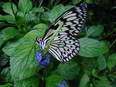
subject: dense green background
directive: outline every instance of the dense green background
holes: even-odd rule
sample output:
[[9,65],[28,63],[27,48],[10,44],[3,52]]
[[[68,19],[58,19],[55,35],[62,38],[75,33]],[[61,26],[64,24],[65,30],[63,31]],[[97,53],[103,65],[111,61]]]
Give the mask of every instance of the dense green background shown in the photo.
[[2,0],[0,3],[1,12],[0,17],[0,48],[1,46],[0,53],[0,87],[51,87],[55,87],[64,80],[67,82],[66,87],[116,87],[116,13],[115,15],[116,9],[116,0],[84,0],[88,5],[88,9],[87,18],[84,26],[78,36],[80,43],[80,51],[78,55],[72,60],[63,64],[58,62],[55,58],[51,57],[50,63],[47,67],[43,69],[39,67],[36,61],[35,55],[39,48],[35,42],[36,37],[42,37],[45,31],[48,27],[57,17],[68,9],[72,7],[76,4],[81,0],[44,0],[11,0],[7,1]]

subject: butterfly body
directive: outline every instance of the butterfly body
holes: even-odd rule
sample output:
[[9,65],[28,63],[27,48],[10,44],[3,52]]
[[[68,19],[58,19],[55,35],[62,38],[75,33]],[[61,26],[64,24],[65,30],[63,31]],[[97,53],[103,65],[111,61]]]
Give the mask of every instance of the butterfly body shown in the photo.
[[61,62],[69,61],[71,59],[79,52],[80,48],[79,42],[76,38],[77,34],[79,33],[84,21],[86,17],[86,11],[87,7],[86,4],[81,4],[78,6],[76,6],[70,9],[64,13],[53,22],[46,32],[42,39],[41,38],[37,38],[36,41],[38,45],[41,45],[39,46],[43,48],[41,49],[45,49],[46,47],[46,45],[49,41],[51,37],[59,26],[62,24],[62,25],[59,30],[56,34],[51,42],[48,50],[55,58]]

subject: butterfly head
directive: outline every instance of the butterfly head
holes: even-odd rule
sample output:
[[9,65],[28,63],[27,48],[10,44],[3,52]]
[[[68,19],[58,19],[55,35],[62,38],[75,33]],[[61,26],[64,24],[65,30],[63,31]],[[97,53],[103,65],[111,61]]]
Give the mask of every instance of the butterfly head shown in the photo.
[[36,42],[43,50],[45,48],[45,44],[43,40],[41,40],[43,39],[38,37],[36,38]]

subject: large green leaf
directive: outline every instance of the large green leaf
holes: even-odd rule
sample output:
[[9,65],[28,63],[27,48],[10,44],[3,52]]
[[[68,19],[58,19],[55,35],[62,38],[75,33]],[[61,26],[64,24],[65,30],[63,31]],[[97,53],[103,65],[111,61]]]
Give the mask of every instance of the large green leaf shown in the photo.
[[107,43],[102,41],[103,42],[99,42],[98,40],[87,38],[81,38],[80,40],[79,38],[80,46],[80,50],[79,55],[85,57],[96,57],[101,55],[107,52],[108,51],[108,47]]
[[31,41],[35,40],[36,42],[36,37],[39,36],[41,37],[43,34],[43,32],[40,33],[38,30],[33,30],[29,32],[24,36],[24,40],[27,41]]
[[90,27],[89,28],[86,33],[88,37],[89,36],[98,36],[102,33],[104,29],[103,25],[94,25]]
[[32,4],[31,0],[19,0],[18,6],[19,10],[19,11],[23,12],[24,15],[25,13],[30,11],[31,9],[32,11]]
[[38,30],[33,30],[29,32],[24,36],[24,40],[27,41],[36,41],[37,36],[38,37],[42,37],[44,35],[45,31],[45,29],[40,29]]
[[77,63],[70,61],[68,62],[67,62],[63,64],[62,63],[58,66],[57,71],[57,73],[65,79],[67,80],[71,80],[75,78],[77,75],[80,69]]
[[[3,7],[4,12],[5,12],[13,16],[13,18],[17,10],[17,8],[15,4],[8,2],[4,4]],[[13,14],[13,12],[14,12],[14,13]]]
[[100,77],[100,80],[95,80],[93,83],[93,87],[112,87],[110,81],[105,77]]
[[31,76],[36,74],[39,68],[37,63],[36,60],[36,56],[35,58],[36,51],[35,42],[31,41],[27,41],[29,42],[24,42],[19,45],[16,47],[14,52],[10,58],[10,66],[12,78],[15,79],[19,80],[30,77]]
[[16,47],[20,44],[24,42],[24,41],[21,37],[21,39],[11,42],[9,42],[2,48],[3,52],[9,56],[11,56],[14,52]]
[[87,87],[87,85],[90,80],[88,75],[84,74],[81,79],[79,87]]
[[35,56],[37,49],[36,50],[37,46],[36,48],[37,45],[35,45],[36,43],[35,44],[35,39],[37,36],[41,36],[40,35],[37,30],[32,30],[34,31],[31,31],[25,35],[23,39],[21,39],[15,42],[11,42],[6,45],[3,49],[4,52],[10,56],[11,56],[10,58],[10,62],[11,74],[13,79],[17,79],[18,80],[30,77],[31,76],[36,74],[39,68],[38,69],[38,64],[37,64]]
[[111,70],[115,65],[116,67],[116,53],[113,54],[108,57],[107,63],[107,67]]
[[99,56],[97,60],[98,70],[100,71],[106,68],[106,61],[104,56],[102,55],[100,56]]
[[9,40],[9,39],[13,38],[19,34],[19,31],[13,27],[8,27],[4,29],[0,32],[0,44],[1,46],[4,42],[5,41]]
[[60,16],[65,10],[64,6],[61,4],[56,6],[51,10],[51,11],[49,15],[49,19],[51,23],[52,22],[57,18],[59,17],[57,16]]
[[18,81],[15,82],[14,87],[38,87],[39,82],[39,78],[37,77],[32,77],[30,78],[29,78]]
[[57,87],[60,82],[61,84],[62,78],[56,74],[53,74],[47,78],[46,81],[46,87]]

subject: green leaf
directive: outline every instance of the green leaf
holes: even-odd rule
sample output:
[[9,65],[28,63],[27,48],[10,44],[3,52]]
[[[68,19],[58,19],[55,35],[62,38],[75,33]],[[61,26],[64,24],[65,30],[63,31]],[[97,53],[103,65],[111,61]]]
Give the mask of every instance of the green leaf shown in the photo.
[[0,87],[14,87],[11,83],[7,83],[3,85],[0,85]]
[[[19,24],[22,25],[26,22],[34,21],[37,17],[35,15],[32,11],[27,12],[29,13],[24,14],[23,12],[19,11],[17,14],[17,22],[19,23],[18,26]],[[20,22],[21,22],[21,23],[20,24]]]
[[10,66],[12,78],[15,79],[19,80],[24,79],[36,74],[40,68],[39,67],[36,61],[36,56],[35,58],[36,53],[36,49],[37,50],[35,46],[35,40],[34,42],[32,41],[27,41],[22,43],[16,47],[14,52],[10,58]]
[[105,77],[101,77],[100,80],[95,80],[93,83],[93,87],[112,87],[110,81]]
[[89,59],[84,59],[81,64],[82,64],[84,72],[86,73],[84,74],[91,75],[94,68],[96,68],[97,64],[96,60],[93,58]]
[[60,82],[61,84],[62,78],[56,74],[53,74],[47,78],[46,81],[46,87],[57,87],[57,86]]
[[31,0],[19,0],[18,6],[19,10],[20,11],[24,13],[22,14],[25,14],[31,10],[32,10],[32,4]]
[[36,8],[36,7],[31,10],[35,13],[41,12],[42,13],[46,12],[44,10],[44,7],[40,7]]
[[10,74],[10,69],[11,68],[7,67],[6,68],[2,70],[1,74],[4,78],[5,82],[12,82],[11,73]]
[[115,65],[116,67],[116,53],[113,54],[108,57],[107,64],[108,69],[111,70]]
[[27,41],[35,41],[37,36],[40,36],[42,34],[36,30],[33,30],[29,32],[24,36],[24,40]]
[[6,22],[0,21],[0,26],[1,28],[5,26],[6,25],[8,24],[4,23]]
[[36,25],[32,28],[35,29],[46,30],[48,27],[46,24],[42,23]]
[[66,7],[65,5],[65,10],[69,10],[71,8],[75,6],[71,5],[67,5]]
[[66,80],[71,80],[75,78],[79,72],[80,69],[77,63],[70,61],[68,62],[67,62],[63,64],[62,63],[58,66],[57,70],[56,70],[58,74],[64,78]]
[[92,75],[95,77],[100,77],[98,75],[99,73],[97,69],[93,69],[92,71]]
[[8,27],[4,29],[0,32],[0,45],[1,45],[6,41],[12,38],[13,38],[19,34],[19,31],[13,27]]
[[15,52],[15,48],[20,44],[24,42],[24,40],[22,39],[18,39],[20,40],[17,40],[13,42],[8,42],[2,49],[3,52],[9,56],[10,56]]
[[102,55],[100,56],[99,56],[97,60],[98,70],[100,71],[106,68],[106,61],[104,56]]
[[88,75],[84,74],[81,79],[79,87],[86,87],[86,86],[90,80]]
[[60,16],[65,10],[64,6],[61,4],[59,5],[58,5],[54,7],[53,8],[50,13],[49,15],[49,19],[51,23],[57,18],[59,17],[57,16]]
[[[16,5],[10,2],[8,2],[3,5],[3,11],[11,15],[14,17],[15,14],[13,14],[17,12],[17,8]],[[15,12],[13,13],[13,12]],[[12,4],[12,5],[11,4]]]
[[3,20],[9,23],[14,24],[15,24],[15,18],[13,16],[9,15],[5,15],[1,17],[3,18],[0,20]]
[[89,28],[86,33],[86,35],[87,37],[92,36],[98,36],[102,33],[104,29],[103,25],[94,25],[90,27]]
[[44,35],[45,31],[46,30],[41,29],[39,30],[33,30],[29,32],[24,36],[24,40],[27,41],[36,41],[37,36],[38,37],[42,37]]
[[87,38],[81,38],[79,39],[80,45],[80,50],[79,55],[85,57],[97,57],[107,52],[108,51],[108,47],[107,43],[102,41],[100,43],[98,40]]
[[42,20],[46,21],[50,21],[49,18],[49,16],[50,12],[48,11],[44,13],[41,17]]
[[38,87],[39,82],[39,78],[37,77],[32,77],[30,78],[29,78],[18,81],[15,82],[14,87]]
[[4,16],[2,15],[0,15],[0,20],[4,20]]

